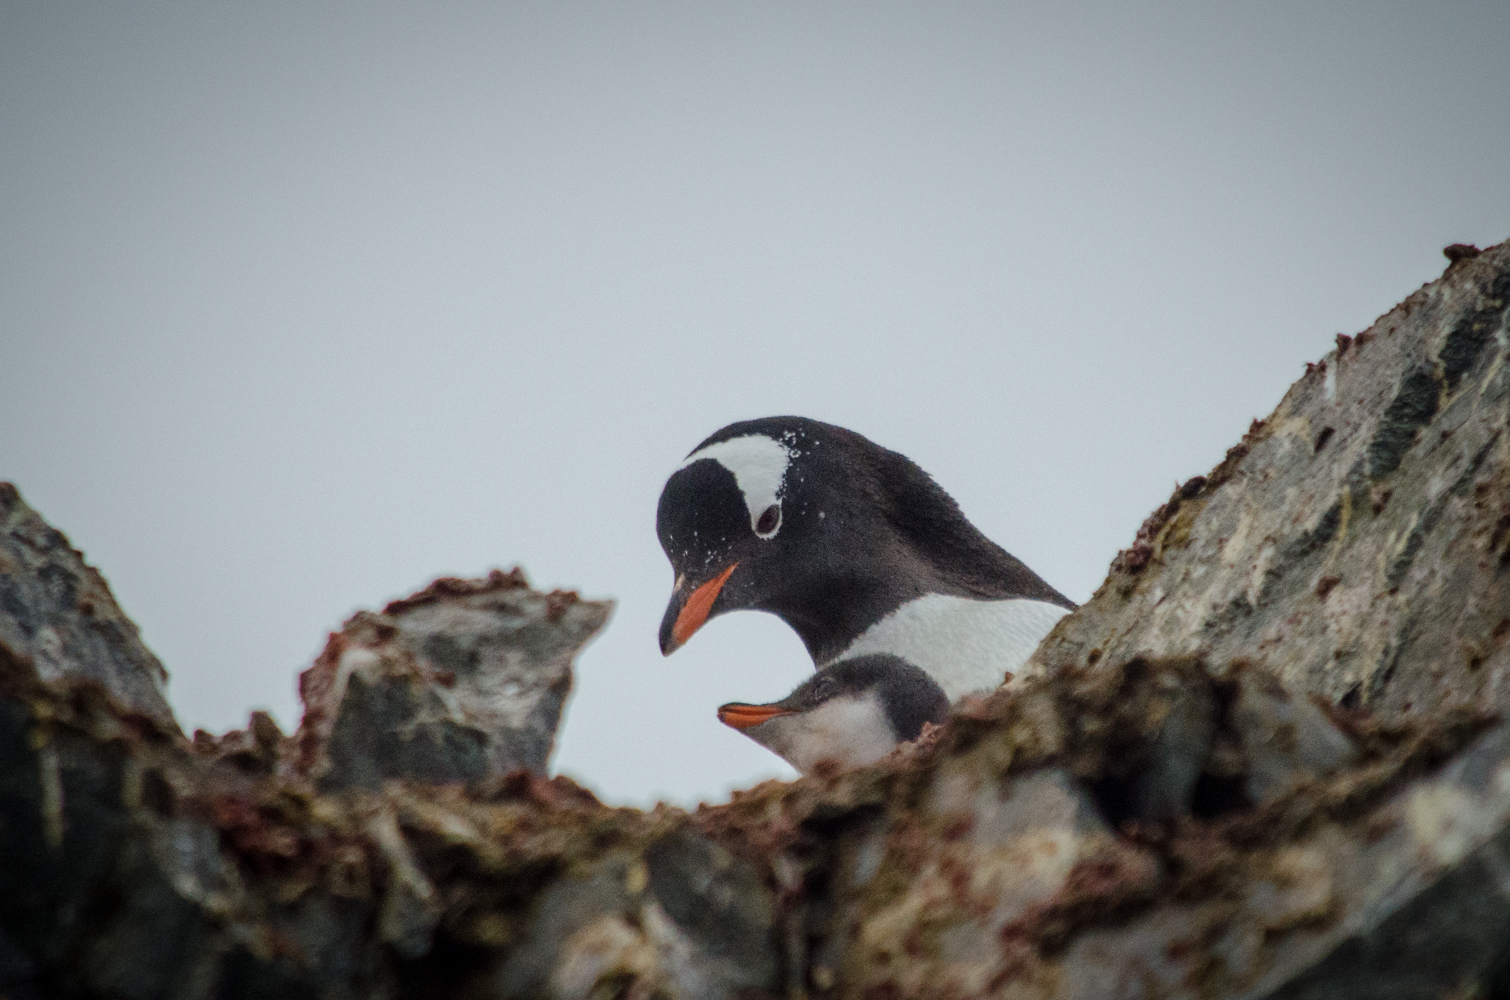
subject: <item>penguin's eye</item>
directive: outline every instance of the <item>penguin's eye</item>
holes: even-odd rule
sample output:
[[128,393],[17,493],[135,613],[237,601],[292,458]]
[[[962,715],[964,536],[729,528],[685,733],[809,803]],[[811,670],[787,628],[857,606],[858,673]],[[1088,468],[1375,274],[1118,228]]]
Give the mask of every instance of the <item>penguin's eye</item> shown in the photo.
[[767,538],[774,534],[781,524],[781,509],[779,505],[773,504],[765,509],[758,519],[755,528],[757,535]]
[[823,677],[815,681],[811,690],[811,695],[815,701],[822,701],[827,699],[831,695],[833,688],[833,684],[831,678]]

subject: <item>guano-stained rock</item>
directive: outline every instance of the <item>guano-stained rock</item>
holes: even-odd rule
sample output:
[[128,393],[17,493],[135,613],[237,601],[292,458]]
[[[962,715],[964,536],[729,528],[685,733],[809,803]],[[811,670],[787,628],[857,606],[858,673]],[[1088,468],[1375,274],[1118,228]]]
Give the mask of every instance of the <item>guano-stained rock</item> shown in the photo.
[[1510,329],[1510,243],[1459,260],[1357,337],[1338,336],[1337,347],[1294,384],[1273,414],[1255,425],[1215,471],[1186,484],[1146,523],[1093,599],[1058,625],[1018,676],[1055,671],[1070,663],[1114,666],[1139,656],[1161,659],[1198,655],[1219,672],[1238,662],[1262,666],[1295,692],[1321,695],[1329,702],[1396,712],[1464,702],[1501,709],[1510,699]]
[[15,485],[0,482],[0,645],[14,657],[32,661],[40,678],[50,681],[66,679],[98,683],[124,706],[166,725],[176,726],[165,696],[166,673],[160,662],[139,639],[137,626],[119,609],[102,575],[89,565],[63,534],[50,527],[23,501]]
[[[1510,245],[1474,253],[1456,247],[1447,273],[1315,366],[1212,474],[1190,480],[1142,528],[1094,599],[1062,621],[1014,683],[872,768],[765,785],[696,811],[609,809],[566,778],[543,778],[561,673],[602,620],[561,596],[536,595],[510,576],[448,582],[347,623],[305,679],[307,715],[296,739],[255,715],[245,731],[189,741],[110,683],[116,647],[95,646],[48,565],[78,557],[36,518],[26,562],[3,550],[23,607],[0,636],[0,995],[8,997],[530,997],[1246,998],[1510,996],[1510,723],[1506,723],[1510,581]],[[59,671],[14,637],[22,620],[86,637],[63,647],[107,659]]]
[[515,1000],[589,1000],[608,983],[632,984],[635,993],[675,1000],[733,1000],[773,989],[776,978],[777,954],[770,894],[754,867],[684,828],[653,840],[642,853],[608,853],[585,874],[559,881],[540,898],[520,947],[507,954],[489,983],[501,996]]
[[475,783],[519,769],[544,773],[570,686],[575,655],[607,623],[612,602],[580,600],[574,592],[541,594],[530,589],[520,569],[506,574],[496,570],[483,580],[442,579],[413,596],[390,603],[380,615],[362,611],[349,620],[299,682],[306,712],[298,735],[299,766],[326,790],[357,788],[375,790],[387,779]]

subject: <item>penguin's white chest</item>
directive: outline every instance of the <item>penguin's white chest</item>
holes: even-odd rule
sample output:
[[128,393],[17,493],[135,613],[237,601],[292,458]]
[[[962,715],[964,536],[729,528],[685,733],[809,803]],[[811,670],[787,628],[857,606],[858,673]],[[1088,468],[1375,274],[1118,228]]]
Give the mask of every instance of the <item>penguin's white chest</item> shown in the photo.
[[908,602],[868,629],[834,660],[865,654],[888,653],[909,661],[930,675],[953,702],[964,695],[992,691],[1002,683],[1006,671],[1017,672],[1067,610],[1051,603],[1025,599],[986,601],[932,593]]

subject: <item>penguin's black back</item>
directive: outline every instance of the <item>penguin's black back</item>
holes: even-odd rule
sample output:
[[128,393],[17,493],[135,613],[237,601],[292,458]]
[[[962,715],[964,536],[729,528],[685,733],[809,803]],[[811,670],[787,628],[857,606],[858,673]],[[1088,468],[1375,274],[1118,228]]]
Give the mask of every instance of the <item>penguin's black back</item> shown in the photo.
[[883,508],[895,529],[932,565],[969,596],[985,599],[1025,598],[1043,601],[1071,609],[1076,606],[1010,553],[987,537],[965,517],[956,502],[930,475],[905,456],[865,440],[873,452],[877,479],[882,485]]
[[[943,591],[986,601],[1026,597],[1072,610],[1077,606],[973,525],[962,513],[956,501],[925,471],[906,456],[879,445],[846,428],[799,416],[777,416],[737,422],[726,426],[700,443],[692,454],[718,442],[753,434],[764,435],[796,449],[799,461],[833,491],[830,502],[847,506],[852,517],[881,519],[871,537],[889,532],[903,545],[889,557],[899,563],[904,560],[926,570]],[[913,566],[897,565],[898,576],[909,574]]]

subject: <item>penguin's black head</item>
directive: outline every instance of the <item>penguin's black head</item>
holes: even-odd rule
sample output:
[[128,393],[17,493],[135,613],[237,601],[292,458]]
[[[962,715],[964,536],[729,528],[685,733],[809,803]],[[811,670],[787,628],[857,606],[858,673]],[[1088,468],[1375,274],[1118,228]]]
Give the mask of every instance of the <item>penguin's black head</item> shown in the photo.
[[731,610],[746,608],[782,613],[803,603],[791,599],[818,568],[833,561],[834,527],[845,520],[845,506],[827,485],[850,431],[798,417],[775,417],[730,424],[700,444],[670,477],[662,490],[657,513],[657,533],[675,574],[673,594],[660,629],[660,648],[668,655],[686,642],[708,619]]

